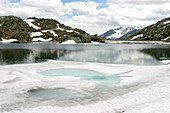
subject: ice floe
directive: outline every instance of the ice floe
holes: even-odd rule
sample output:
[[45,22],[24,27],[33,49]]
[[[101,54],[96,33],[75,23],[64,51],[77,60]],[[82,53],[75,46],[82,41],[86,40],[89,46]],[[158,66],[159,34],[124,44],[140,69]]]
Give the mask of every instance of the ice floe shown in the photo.
[[[170,88],[169,90],[170,82],[170,65],[150,66],[128,65],[107,64],[97,63],[79,62],[57,61],[50,61],[45,63],[29,64],[19,64],[4,66],[0,66],[0,77],[3,79],[0,79],[0,112],[5,113],[56,113],[56,112],[63,113],[100,113],[120,113],[124,111],[128,113],[169,113],[170,111]],[[73,78],[65,77],[65,78],[45,76],[36,72],[53,69],[63,69],[65,68],[82,69],[86,69],[91,70],[110,75],[111,74],[117,74],[122,78],[120,84],[114,85],[109,86],[103,85],[97,82],[87,80],[83,80],[79,78]],[[45,99],[34,96],[30,93],[31,90],[48,89],[54,89],[57,88],[61,88],[68,89],[68,91],[72,90],[80,92],[86,96],[86,97],[81,100],[73,100],[58,101]],[[71,103],[68,102],[71,101]]]

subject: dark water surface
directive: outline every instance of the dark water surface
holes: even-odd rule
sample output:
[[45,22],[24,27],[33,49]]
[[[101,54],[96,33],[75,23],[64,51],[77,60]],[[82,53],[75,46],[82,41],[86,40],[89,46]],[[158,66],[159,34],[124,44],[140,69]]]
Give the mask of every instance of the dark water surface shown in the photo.
[[33,43],[17,44],[11,43],[13,44],[0,44],[0,65],[14,64],[31,63],[44,62],[50,59],[53,60],[75,61],[86,62],[110,63],[115,64],[127,64],[148,65],[159,65],[163,64],[159,60],[166,59],[170,59],[170,44],[167,45],[163,44],[101,44],[97,45],[89,44],[65,45],[53,43]]

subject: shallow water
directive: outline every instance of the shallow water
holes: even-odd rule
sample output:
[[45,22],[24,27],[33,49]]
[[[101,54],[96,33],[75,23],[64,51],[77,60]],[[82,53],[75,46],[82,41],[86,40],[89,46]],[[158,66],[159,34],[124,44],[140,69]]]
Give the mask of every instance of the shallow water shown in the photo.
[[78,77],[84,80],[90,80],[94,81],[99,82],[110,84],[118,84],[120,82],[120,78],[116,75],[118,74],[112,75],[108,75],[101,73],[100,73],[96,71],[90,70],[81,69],[61,68],[63,69],[48,70],[39,72],[39,74],[45,75],[48,76],[71,76]]
[[[75,102],[73,104],[78,103],[74,101],[79,101],[91,100],[95,97],[100,98],[105,97],[103,96],[101,97],[102,92],[104,93],[108,93],[109,96],[113,89],[114,89],[114,85],[118,85],[122,79],[117,75],[122,74],[124,73],[122,73],[111,75],[104,74],[96,71],[84,69],[68,68],[60,68],[62,69],[57,69],[47,70],[39,72],[37,73],[44,75],[44,76],[55,77],[66,77],[65,79],[67,80],[67,77],[76,77],[80,80],[77,80],[81,82],[81,80],[91,81],[98,85],[94,88],[91,90],[85,90],[81,89],[81,91],[79,90],[71,89],[60,88],[52,89],[39,89],[30,91],[30,93],[34,95],[35,96],[47,99],[54,99],[58,101],[62,101],[60,104],[66,101],[69,103],[73,101]],[[76,89],[78,88],[79,89],[77,85]]]
[[33,94],[35,96],[44,98],[45,99],[55,99],[57,101],[63,101],[68,100],[66,101],[71,100],[73,100],[71,101],[82,98],[83,96],[84,98],[83,94],[82,94],[79,92],[75,90],[61,88],[57,88],[55,89],[42,89],[34,90],[30,91],[32,95]]

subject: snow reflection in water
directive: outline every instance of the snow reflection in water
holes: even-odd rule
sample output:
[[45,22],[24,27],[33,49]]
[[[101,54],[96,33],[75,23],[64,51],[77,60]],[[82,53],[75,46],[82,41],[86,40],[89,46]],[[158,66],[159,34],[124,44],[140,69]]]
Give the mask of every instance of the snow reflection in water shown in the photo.
[[161,58],[168,59],[170,58],[169,49],[170,45],[145,44],[117,44],[89,45],[85,44],[69,45],[64,45],[53,43],[48,44],[38,43],[34,44],[30,43],[31,44],[2,44],[0,47],[0,65],[12,64],[25,63],[31,63],[44,62],[50,59],[53,60],[76,61],[75,62],[79,61],[80,62],[92,62],[118,64],[127,64],[146,65],[162,65],[161,61],[160,63]]

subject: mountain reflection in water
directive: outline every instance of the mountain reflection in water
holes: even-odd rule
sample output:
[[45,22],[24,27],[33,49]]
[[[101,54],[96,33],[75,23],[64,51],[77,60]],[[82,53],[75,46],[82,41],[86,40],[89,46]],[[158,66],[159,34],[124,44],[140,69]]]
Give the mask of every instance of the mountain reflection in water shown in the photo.
[[55,60],[73,61],[86,62],[110,63],[115,64],[127,64],[148,65],[158,65],[163,64],[158,60],[165,59],[170,59],[170,46],[168,45],[158,45],[160,46],[153,44],[114,44],[92,45],[88,44],[86,45],[82,44],[72,45],[50,44],[34,44],[30,43],[28,44],[1,44],[0,47],[0,65],[12,64],[25,63],[31,63],[44,62],[48,60],[48,59]]
[[163,60],[161,59],[169,60],[170,58],[170,48],[153,48],[149,49],[143,49],[140,51],[146,54],[150,55],[158,60]]
[[28,49],[0,49],[0,62],[1,66],[3,64],[9,64],[26,63],[32,63],[43,62],[47,61],[47,59],[57,60],[59,58],[65,55],[66,54],[70,53],[72,51],[66,50],[59,50],[61,49],[57,50],[45,49],[36,51]]

